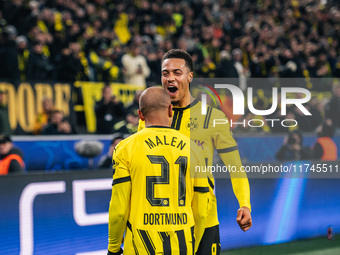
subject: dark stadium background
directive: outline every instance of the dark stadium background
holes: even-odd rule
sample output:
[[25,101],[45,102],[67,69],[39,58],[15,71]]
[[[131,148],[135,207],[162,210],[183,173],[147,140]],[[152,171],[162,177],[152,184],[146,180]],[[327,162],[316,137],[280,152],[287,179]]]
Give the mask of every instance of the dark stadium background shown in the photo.
[[[195,78],[236,78],[242,90],[245,82],[260,79],[267,81],[254,88],[254,106],[270,107],[272,86],[279,88],[286,85],[271,83],[276,78],[299,79],[298,85],[293,82],[287,86],[299,86],[310,90],[313,99],[306,104],[313,112],[313,118],[306,118],[293,108],[289,112],[291,117],[299,121],[304,146],[312,146],[317,139],[316,127],[327,119],[332,119],[336,132],[333,138],[339,149],[340,144],[339,99],[334,91],[340,86],[340,3],[334,0],[272,1],[227,0],[149,1],[62,0],[12,1],[0,1],[0,89],[6,92],[9,118],[14,144],[25,153],[26,173],[0,177],[0,254],[105,254],[107,245],[107,213],[110,194],[112,171],[96,169],[100,158],[107,152],[112,136],[96,134],[95,102],[101,99],[101,88],[109,83],[115,96],[127,107],[132,103],[136,91],[160,84],[160,62],[162,54],[173,47],[188,50],[195,60]],[[313,177],[307,175],[301,178],[250,178],[253,227],[247,232],[242,232],[236,223],[237,202],[228,179],[216,179],[216,188],[222,249],[231,254],[340,254],[339,232],[340,228],[340,175]],[[275,157],[289,129],[254,128],[237,128],[233,131],[244,164],[290,164],[277,161]],[[32,135],[35,117],[41,110],[41,101],[44,96],[52,97],[56,107],[67,115],[77,134],[61,136]],[[122,57],[133,45],[137,45],[148,64],[151,74],[146,80],[146,85],[125,84]],[[74,148],[78,141],[99,141],[104,146],[101,154],[90,160],[78,155]],[[221,94],[223,101],[222,108],[229,118],[230,97]],[[293,164],[313,164],[324,163],[313,158]],[[34,45],[42,45],[43,54],[35,58]],[[32,71],[34,66],[41,68],[38,73]]]

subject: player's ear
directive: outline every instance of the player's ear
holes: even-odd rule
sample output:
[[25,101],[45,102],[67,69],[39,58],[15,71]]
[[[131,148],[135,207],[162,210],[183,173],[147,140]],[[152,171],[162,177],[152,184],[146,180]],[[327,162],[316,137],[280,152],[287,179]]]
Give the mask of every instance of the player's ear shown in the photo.
[[170,128],[173,118],[172,104],[170,104],[168,108],[169,123],[169,126]]
[[139,118],[143,121],[145,121],[144,117],[141,111],[140,110],[140,109],[137,110]]
[[172,104],[170,104],[168,110],[169,117],[172,118],[173,117],[173,113],[172,108],[173,107]]
[[190,72],[189,75],[189,82],[192,82],[193,78],[193,72]]

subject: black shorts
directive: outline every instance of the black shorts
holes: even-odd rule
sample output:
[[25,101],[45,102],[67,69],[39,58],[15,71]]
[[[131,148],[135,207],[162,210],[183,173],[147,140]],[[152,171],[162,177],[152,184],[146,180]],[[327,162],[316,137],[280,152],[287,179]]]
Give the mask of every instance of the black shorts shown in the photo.
[[205,229],[203,236],[198,249],[196,255],[220,255],[221,248],[220,241],[219,229],[219,225],[218,225]]

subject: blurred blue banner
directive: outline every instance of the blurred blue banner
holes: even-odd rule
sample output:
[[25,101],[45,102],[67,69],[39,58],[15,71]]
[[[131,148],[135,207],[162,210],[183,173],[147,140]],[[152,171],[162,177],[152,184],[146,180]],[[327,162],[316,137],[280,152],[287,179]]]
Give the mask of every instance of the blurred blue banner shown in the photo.
[[[0,240],[1,254],[11,255],[18,254],[24,255],[37,254],[78,254],[105,254],[107,246],[107,232],[108,210],[111,193],[112,172],[108,170],[99,170],[95,171],[75,171],[52,173],[29,173],[21,175],[0,176],[0,202],[1,206],[0,215]],[[250,179],[253,226],[248,232],[243,232],[236,223],[237,200],[233,194],[230,179],[216,179],[216,191],[222,248],[227,249],[250,246],[271,244],[321,236],[327,236],[327,227],[332,226],[335,234],[340,231],[340,179],[306,179],[286,178],[284,179]]]
[[[100,142],[104,145],[102,152],[99,156],[93,158],[93,169],[97,166],[100,159],[103,155],[107,154],[112,137],[111,135],[93,135],[89,136],[83,135],[73,135],[71,136],[17,136],[13,138],[15,146],[19,147],[24,153],[24,159],[27,171],[36,170],[46,170],[53,171],[75,169],[85,169],[89,168],[89,162],[87,158],[82,157],[76,153],[74,147],[77,142],[85,140],[96,141]],[[275,155],[283,143],[284,135],[271,136],[267,135],[265,136],[245,136],[236,137],[241,158],[243,163],[276,162]],[[304,137],[303,146],[312,146],[318,137],[309,135]],[[339,148],[340,148],[340,135],[332,138]],[[340,156],[340,149],[338,150],[338,159]]]

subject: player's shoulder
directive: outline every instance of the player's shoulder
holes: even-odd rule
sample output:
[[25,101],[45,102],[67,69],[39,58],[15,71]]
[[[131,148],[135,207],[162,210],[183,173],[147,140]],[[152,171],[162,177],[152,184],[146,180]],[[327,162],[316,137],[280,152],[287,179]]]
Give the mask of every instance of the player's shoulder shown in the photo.
[[181,132],[178,130],[174,130],[176,129],[169,128],[169,135],[174,136],[178,137],[177,138],[177,139],[181,139],[181,140],[189,142],[191,141],[189,137],[185,135]]
[[212,109],[211,115],[213,118],[228,119],[224,112],[221,110],[214,107],[211,107]]
[[[210,112],[211,116],[217,118],[227,118],[224,112],[219,109],[216,108],[208,105],[207,108],[207,112],[211,111]],[[193,112],[194,115],[196,111],[197,112],[200,114],[201,114],[201,112],[202,104],[200,100],[196,99],[195,100],[193,103],[193,106],[191,108]]]

